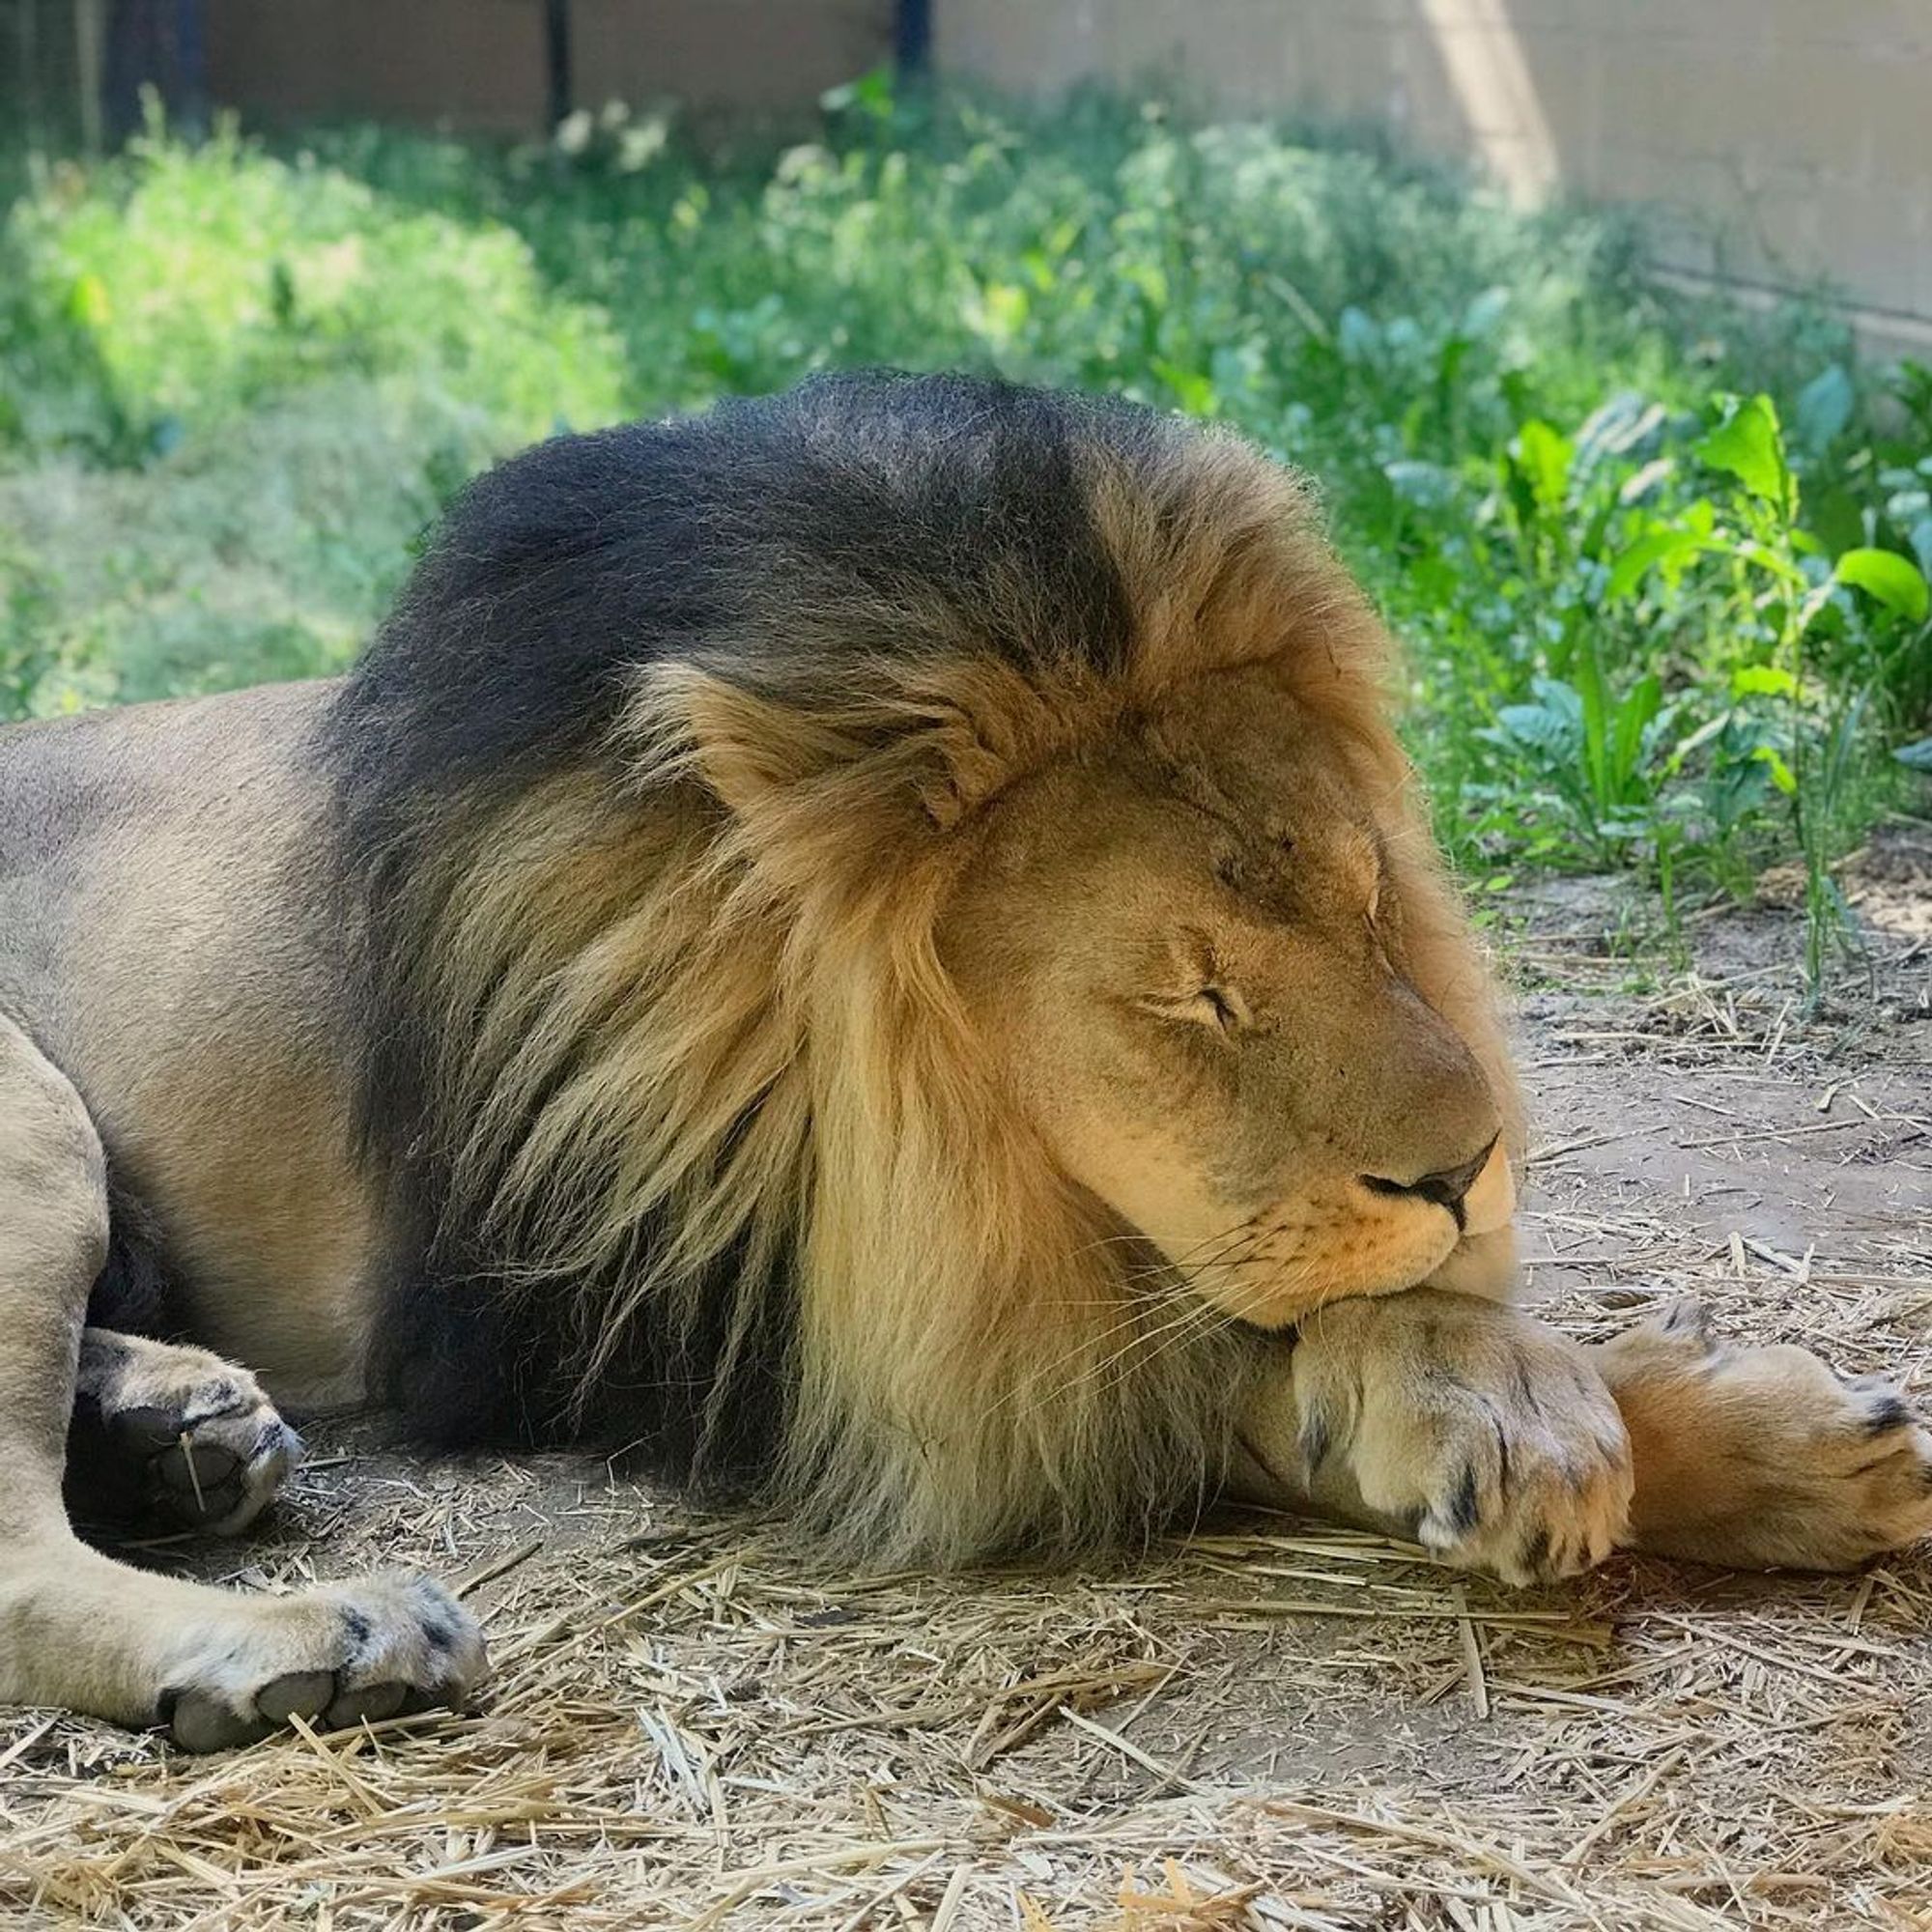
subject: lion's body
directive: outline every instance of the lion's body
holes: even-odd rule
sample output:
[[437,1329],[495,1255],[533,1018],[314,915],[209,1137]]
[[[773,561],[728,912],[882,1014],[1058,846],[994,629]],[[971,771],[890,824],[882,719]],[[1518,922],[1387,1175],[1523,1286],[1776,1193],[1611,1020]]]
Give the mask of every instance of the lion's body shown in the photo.
[[[129,1213],[116,1237],[126,1244],[97,1297],[97,1317],[109,1326],[189,1331],[269,1374],[295,1403],[338,1400],[360,1377],[373,1232],[370,1186],[349,1146],[350,1072],[341,1051],[347,1000],[345,936],[328,912],[329,793],[310,747],[332,686],[308,684],[96,714],[0,732],[0,1001],[80,1088],[110,1150]],[[154,1231],[162,1252],[138,1252]]]
[[[995,797],[1141,717],[1183,714],[1203,678],[1256,676],[1255,699],[1299,718],[1302,755],[1367,788],[1392,838],[1414,834],[1400,760],[1379,723],[1383,642],[1281,473],[1240,449],[1123,412],[984,388],[863,384],[683,430],[642,429],[545,446],[474,491],[354,679],[39,728],[9,739],[0,783],[21,795],[16,1014],[87,1097],[119,1181],[157,1237],[165,1321],[249,1362],[297,1402],[371,1378],[418,1433],[450,1443],[589,1433],[655,1449],[669,1471],[772,1488],[874,1548],[945,1553],[1118,1533],[1208,1494],[1222,1479],[1242,1362],[1267,1345],[1207,1330],[1183,1347],[1121,1350],[1136,1312],[1104,1220],[1047,1175],[941,982],[938,912]],[[690,712],[740,695],[827,731],[854,738],[832,786],[808,772],[784,798],[805,826],[760,825],[740,777],[692,768],[737,753],[736,724],[694,725]],[[1461,927],[1447,923],[1424,968],[1499,1091],[1509,1076]],[[900,1231],[909,1216],[951,1226],[958,1271]],[[112,1268],[95,1321],[133,1326]],[[1113,1363],[1105,1403],[1091,1402],[1089,1350]],[[1403,862],[1420,897],[1435,882],[1421,842]],[[935,806],[918,787],[969,785],[980,795]],[[755,755],[792,754],[781,730]]]
[[[1489,973],[1448,888],[1388,718],[1388,640],[1317,530],[1301,485],[1243,444],[1138,411],[959,379],[845,378],[685,422],[556,440],[480,480],[456,506],[373,647],[349,678],[0,733],[0,1427],[75,1428],[148,1473],[193,1433],[235,1464],[206,1515],[237,1528],[265,1503],[296,1449],[270,1404],[378,1397],[416,1437],[453,1446],[578,1437],[640,1451],[667,1474],[760,1494],[849,1551],[940,1560],[1132,1537],[1235,1489],[1387,1522],[1512,1577],[1574,1570],[1624,1533],[1633,1477],[1607,1370],[1511,1310],[1510,1180],[1522,1127]],[[0,1689],[129,1716],[166,1688],[178,1736],[216,1743],[302,1709],[341,1721],[390,1696],[459,1694],[480,1656],[463,1613],[414,1586],[263,1611],[231,1642],[232,1600],[149,1592],[138,1621],[113,1614],[125,1572],[75,1551],[41,1492],[1,1533]],[[63,1651],[47,1604],[66,1564],[103,1632]],[[1833,1551],[1870,1548],[1925,1513],[1917,1490],[1855,1531],[1834,1518]],[[1689,1338],[1630,1358],[1677,1389]],[[1648,1534],[1681,1535],[1690,1494],[1678,1475]]]

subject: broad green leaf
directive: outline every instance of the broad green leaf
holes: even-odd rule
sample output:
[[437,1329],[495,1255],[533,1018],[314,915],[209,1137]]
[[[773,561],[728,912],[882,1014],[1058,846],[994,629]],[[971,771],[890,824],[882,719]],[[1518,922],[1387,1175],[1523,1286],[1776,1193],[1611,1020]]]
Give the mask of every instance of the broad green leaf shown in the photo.
[[1601,808],[1610,804],[1614,783],[1610,770],[1611,706],[1600,659],[1595,649],[1585,649],[1575,668],[1576,694],[1580,705],[1582,760],[1592,793]]
[[1764,745],[1756,748],[1751,756],[1768,769],[1774,784],[1782,795],[1791,796],[1797,791],[1797,781],[1782,754],[1775,747]]
[[1549,676],[1539,676],[1532,679],[1532,691],[1543,705],[1574,723],[1580,723],[1583,715],[1582,702],[1577,690],[1563,679]]
[[1567,752],[1575,743],[1577,735],[1577,723],[1544,705],[1519,704],[1500,707],[1497,713],[1498,724],[1503,737],[1520,745],[1546,753]]
[[1774,666],[1747,666],[1732,671],[1731,688],[1734,696],[1760,695],[1786,697],[1794,696],[1798,689],[1797,680],[1790,671]]
[[1695,445],[1695,454],[1708,465],[1736,476],[1749,493],[1783,509],[1786,505],[1788,476],[1776,407],[1768,396],[1762,394],[1739,401],[1724,421]]
[[1832,363],[1802,388],[1795,403],[1794,431],[1799,440],[1810,451],[1821,452],[1845,430],[1853,413],[1855,395],[1851,379],[1842,364]]
[[1614,717],[1614,779],[1620,789],[1628,785],[1640,770],[1646,730],[1662,706],[1662,688],[1661,680],[1654,672],[1641,678],[1617,705]]
[[1914,623],[1925,621],[1929,604],[1927,580],[1915,563],[1892,551],[1863,546],[1845,553],[1838,560],[1833,573],[1838,582],[1858,586],[1901,616]]
[[1666,556],[1694,546],[1694,541],[1676,529],[1652,530],[1624,548],[1614,559],[1605,582],[1605,593],[1606,600],[1617,601],[1630,595],[1651,567]]
[[[1865,501],[1869,486],[1862,477],[1854,485],[1838,477],[1824,481],[1807,495],[1802,548],[1808,554],[1830,558],[1867,541],[1864,519]],[[1791,534],[1796,545],[1802,532],[1795,530]]]
[[1537,503],[1546,510],[1560,507],[1565,497],[1576,447],[1544,419],[1533,418],[1522,425],[1516,440],[1515,459],[1529,481]]
[[1932,737],[1895,749],[1892,754],[1897,761],[1913,770],[1932,776]]
[[1626,547],[1613,561],[1604,590],[1607,601],[1618,601],[1631,595],[1654,565],[1678,566],[1692,556],[1720,547],[1693,531],[1676,526],[1654,528]]

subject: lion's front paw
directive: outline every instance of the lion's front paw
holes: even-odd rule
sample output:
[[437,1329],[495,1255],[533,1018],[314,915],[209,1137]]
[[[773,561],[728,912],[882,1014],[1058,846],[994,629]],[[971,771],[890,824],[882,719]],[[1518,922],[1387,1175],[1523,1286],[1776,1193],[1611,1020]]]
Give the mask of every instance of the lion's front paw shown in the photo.
[[180,1747],[195,1751],[221,1749],[256,1741],[298,1716],[321,1728],[340,1727],[443,1705],[459,1708],[485,1674],[485,1648],[475,1618],[440,1585],[422,1577],[376,1577],[288,1597],[228,1600],[227,1615],[194,1630],[167,1662],[156,1716]]
[[1633,1494],[1629,1443],[1615,1402],[1577,1350],[1552,1331],[1504,1306],[1421,1289],[1398,1296],[1332,1303],[1305,1323],[1292,1362],[1303,1465],[1309,1488],[1318,1494],[1338,1463],[1369,1509],[1401,1524],[1445,1561],[1520,1583],[1571,1575],[1604,1558],[1623,1536]]
[[1697,1304],[1686,1302],[1594,1351],[1625,1415],[1636,1453],[1637,1484],[1630,1541],[1643,1550],[1737,1567],[1844,1570],[1932,1533],[1932,1435],[1894,1386],[1875,1378],[1841,1379],[1818,1357],[1795,1346],[1738,1347],[1719,1340]]

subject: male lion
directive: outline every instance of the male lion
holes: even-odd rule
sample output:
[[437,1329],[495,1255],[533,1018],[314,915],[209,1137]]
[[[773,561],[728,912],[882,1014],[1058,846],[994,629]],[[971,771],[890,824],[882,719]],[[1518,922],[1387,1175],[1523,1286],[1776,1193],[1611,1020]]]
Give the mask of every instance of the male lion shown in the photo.
[[958,378],[856,376],[676,421],[552,440],[480,480],[456,506],[371,650],[347,679],[20,726],[0,743],[0,1698],[68,1706],[218,1747],[299,1714],[332,1724],[466,1694],[483,1668],[474,1622],[433,1583],[379,1578],[280,1597],[228,1593],[127,1568],[74,1540],[61,1486],[97,1511],[101,1489],[220,1533],[247,1526],[299,1453],[272,1405],[381,1397],[417,1439],[443,1445],[571,1438],[639,1445],[663,1472],[781,1503],[849,1554],[904,1563],[1126,1538],[1227,1492],[1400,1528],[1453,1561],[1517,1578],[1568,1574],[1622,1545],[1745,1564],[1848,1565],[1932,1527],[1927,1437],[1889,1390],[1845,1385],[1801,1350],[1724,1349],[1688,1313],[1590,1350],[1510,1308],[1518,1099],[1486,972],[1442,875],[1387,717],[1385,637],[1319,535],[1302,484],[1237,440],[1133,408]]

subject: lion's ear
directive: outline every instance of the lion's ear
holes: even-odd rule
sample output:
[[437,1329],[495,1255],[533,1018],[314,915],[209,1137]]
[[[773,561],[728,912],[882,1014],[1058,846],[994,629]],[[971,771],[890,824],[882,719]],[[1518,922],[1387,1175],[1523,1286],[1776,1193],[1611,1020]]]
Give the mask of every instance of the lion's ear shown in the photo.
[[839,759],[838,734],[806,713],[701,673],[687,674],[680,681],[679,705],[687,759],[710,790],[738,816],[752,816],[781,791],[788,790],[819,775]]
[[1015,733],[989,697],[1012,698],[1009,690],[975,689],[995,681],[956,678],[953,691],[903,689],[809,705],[759,695],[689,666],[655,666],[629,712],[625,734],[654,771],[690,770],[736,815],[744,819],[770,810],[785,795],[838,793],[840,805],[882,811],[888,818],[916,816],[943,832],[1008,781],[1016,764]]

